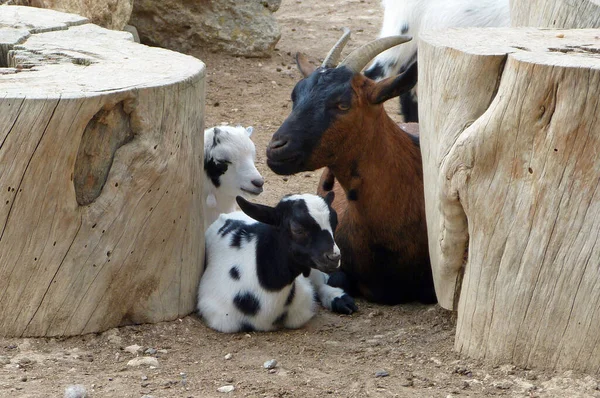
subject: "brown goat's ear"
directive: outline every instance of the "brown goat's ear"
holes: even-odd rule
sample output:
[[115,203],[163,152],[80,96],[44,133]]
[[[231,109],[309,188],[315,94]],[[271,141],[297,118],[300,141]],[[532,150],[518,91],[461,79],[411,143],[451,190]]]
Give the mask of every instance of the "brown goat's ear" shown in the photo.
[[266,224],[273,225],[277,225],[279,220],[278,221],[277,214],[275,208],[259,204],[252,203],[240,196],[236,196],[236,201],[242,211],[247,215],[255,220]]
[[309,75],[313,73],[316,68],[316,66],[310,63],[307,56],[305,54],[301,53],[297,53],[296,56],[296,61],[298,68],[303,75],[304,77],[308,77]]
[[380,104],[387,100],[398,96],[412,89],[417,84],[418,71],[417,62],[415,62],[404,72],[397,76],[385,79],[375,84],[371,90],[368,97],[370,102],[374,104]]
[[331,206],[335,198],[335,193],[334,191],[330,191],[324,198],[327,204]]

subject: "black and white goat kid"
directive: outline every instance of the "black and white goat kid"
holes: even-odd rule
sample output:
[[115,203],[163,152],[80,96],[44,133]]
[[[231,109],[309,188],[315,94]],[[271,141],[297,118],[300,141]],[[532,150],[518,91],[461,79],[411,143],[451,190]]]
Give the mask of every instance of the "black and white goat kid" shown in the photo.
[[231,126],[219,126],[204,130],[204,170],[205,174],[204,191],[204,211],[205,229],[216,220],[221,213],[229,213],[237,210],[235,199],[238,195],[247,197],[259,195],[263,190],[264,180],[254,165],[256,154],[255,147],[250,138],[253,131],[253,127]]
[[350,314],[357,310],[354,300],[341,289],[327,285],[328,276],[325,272],[336,270],[340,261],[340,251],[332,236],[337,224],[337,215],[331,207],[333,192],[325,198],[310,194],[286,196],[274,207],[251,203],[239,196],[236,200],[242,211],[221,215],[206,231],[206,267],[198,288],[198,311],[210,327],[222,332],[259,331],[270,331],[282,328],[299,328],[312,318],[316,309],[315,296],[327,309],[340,313]]

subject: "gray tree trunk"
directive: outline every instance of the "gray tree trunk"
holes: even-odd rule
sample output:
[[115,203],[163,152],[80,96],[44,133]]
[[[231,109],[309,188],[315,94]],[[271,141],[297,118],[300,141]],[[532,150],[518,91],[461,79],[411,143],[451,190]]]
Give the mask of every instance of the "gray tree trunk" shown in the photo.
[[465,29],[422,35],[419,51],[421,134],[429,240],[436,287],[441,306],[459,311],[455,346],[459,352],[496,363],[513,363],[520,366],[600,372],[600,193],[599,189],[600,151],[600,43],[597,30],[554,31],[531,28],[503,28],[499,29]]
[[120,325],[170,320],[192,313],[203,262],[202,169],[204,82],[204,65],[195,58],[134,43],[129,33],[105,30],[75,15],[28,7],[0,6],[0,25],[13,26],[0,28],[0,198],[0,336],[61,336],[97,332]]

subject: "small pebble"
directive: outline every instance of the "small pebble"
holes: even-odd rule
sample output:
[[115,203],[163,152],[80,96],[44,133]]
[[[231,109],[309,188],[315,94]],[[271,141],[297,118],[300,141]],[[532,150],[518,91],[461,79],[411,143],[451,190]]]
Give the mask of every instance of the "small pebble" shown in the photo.
[[282,70],[282,68],[278,67],[276,69],[277,72],[281,72]]
[[141,380],[144,381],[148,380],[148,377],[146,375],[142,375],[144,376],[141,376]]
[[224,359],[226,360],[230,360],[232,357],[232,355],[233,354],[229,353],[225,355]]
[[20,380],[22,382],[26,382],[28,379],[29,378],[25,375],[21,377]]
[[153,357],[139,357],[131,360],[127,363],[127,366],[135,367],[144,366],[144,365],[148,366],[159,367],[159,363],[157,358]]
[[131,345],[124,348],[124,351],[128,352],[134,355],[137,355],[142,352],[142,347],[136,344],[132,345]]
[[268,373],[273,374],[277,372],[277,370],[275,369],[269,369]]
[[154,396],[150,395],[144,395],[140,398],[156,398]]
[[7,356],[0,356],[0,366],[6,365],[10,363],[11,362],[9,357]]
[[380,370],[375,373],[375,377],[385,377],[389,376],[389,372],[388,372],[384,370]]
[[277,365],[277,361],[274,359],[272,359],[265,362],[264,361],[263,367],[266,369],[274,369]]
[[144,353],[147,355],[155,355],[157,352],[158,351],[154,348],[149,348],[144,351]]
[[85,387],[82,385],[70,385],[65,389],[64,398],[85,398],[88,396]]
[[235,387],[232,385],[228,385],[217,388],[217,391],[223,393],[227,393],[231,392],[235,390]]
[[560,33],[555,36],[558,38],[563,38],[566,36],[564,34]]

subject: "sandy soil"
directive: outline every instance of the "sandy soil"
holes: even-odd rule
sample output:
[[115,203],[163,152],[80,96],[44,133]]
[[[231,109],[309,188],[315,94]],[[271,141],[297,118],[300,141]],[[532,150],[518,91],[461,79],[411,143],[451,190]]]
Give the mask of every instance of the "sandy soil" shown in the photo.
[[[67,385],[82,384],[92,397],[295,397],[482,397],[495,396],[518,397],[600,397],[598,378],[569,372],[546,372],[516,368],[508,363],[494,368],[469,359],[461,359],[453,350],[454,316],[438,306],[409,305],[390,307],[373,305],[359,300],[360,311],[352,316],[339,316],[323,310],[303,329],[294,331],[225,335],[210,330],[195,316],[163,324],[131,326],[111,330],[101,334],[62,339],[0,339],[0,397],[62,397]],[[381,18],[379,0],[285,0],[277,16],[281,26],[282,38],[272,59],[245,59],[198,51],[192,54],[205,61],[208,68],[207,84],[206,126],[224,123],[254,125],[259,169],[267,180],[260,201],[274,205],[284,193],[315,192],[319,172],[304,173],[289,177],[276,176],[266,167],[264,150],[269,139],[291,109],[290,93],[299,76],[292,55],[301,50],[319,61],[338,38],[340,26],[350,26],[354,37],[348,48],[352,49],[376,37]],[[158,367],[126,365],[136,356],[157,358]],[[272,372],[263,368],[263,363],[271,358],[279,362]],[[397,120],[397,101],[388,101],[387,109]],[[218,387],[233,385],[235,389],[232,393],[217,393]],[[137,354],[123,349],[132,345],[142,346]]]

